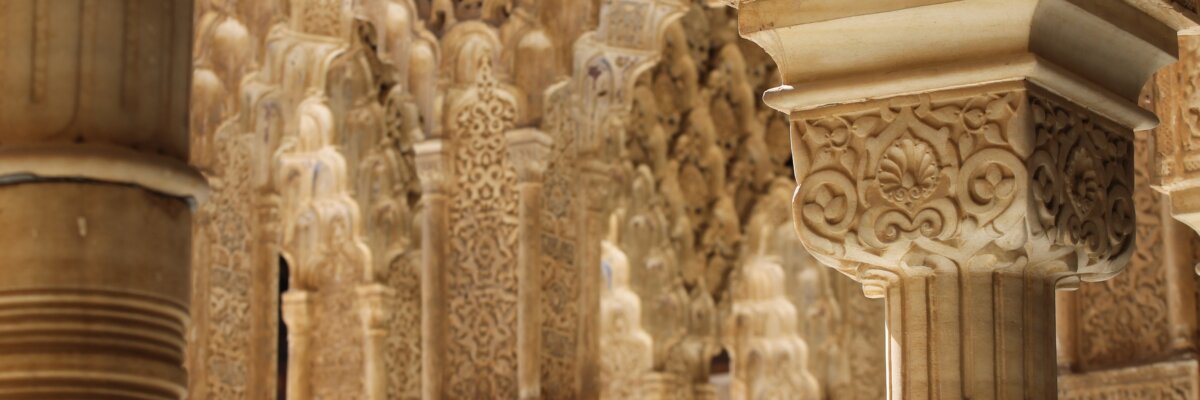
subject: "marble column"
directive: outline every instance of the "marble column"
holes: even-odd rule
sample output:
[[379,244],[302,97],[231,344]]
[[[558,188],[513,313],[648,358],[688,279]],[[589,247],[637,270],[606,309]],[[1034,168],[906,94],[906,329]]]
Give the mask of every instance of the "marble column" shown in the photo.
[[423,220],[422,226],[421,297],[421,384],[422,399],[439,400],[445,391],[446,373],[445,368],[447,324],[446,284],[445,269],[449,254],[449,200],[447,194],[453,182],[451,178],[452,156],[448,154],[442,139],[429,139],[414,146],[418,176],[422,184]]
[[741,33],[764,48],[778,63],[784,85],[765,94],[767,104],[790,115],[793,160],[799,187],[793,200],[794,223],[801,240],[818,260],[861,282],[867,296],[886,299],[888,397],[892,399],[1056,398],[1054,290],[1107,279],[1122,271],[1133,251],[1133,131],[1155,126],[1157,119],[1136,104],[1144,83],[1159,68],[1175,61],[1177,25],[1170,10],[1140,2],[1044,0],[980,1],[911,0],[863,2],[762,0],[739,3]]
[[601,328],[600,299],[604,281],[601,262],[602,250],[601,244],[608,224],[608,203],[610,186],[612,182],[609,166],[588,153],[581,152],[580,170],[581,186],[580,208],[585,216],[580,228],[579,252],[580,268],[580,317],[578,358],[580,367],[579,388],[584,400],[593,400],[599,397],[601,384],[597,379],[601,371],[599,363],[601,356],[599,332]]
[[359,309],[363,325],[365,342],[364,346],[366,375],[365,379],[367,400],[385,400],[387,395],[387,368],[384,355],[388,350],[387,341],[388,329],[387,325],[391,308],[387,300],[393,297],[392,289],[385,285],[376,283],[363,285],[356,289],[359,296]]
[[57,398],[86,399],[179,399],[185,395],[187,381],[183,358],[190,294],[191,209],[205,196],[206,182],[189,164],[188,98],[191,70],[192,2],[181,0],[129,2],[16,0],[0,2],[0,139],[0,377],[0,399]]
[[507,133],[509,159],[517,173],[517,189],[519,194],[518,237],[518,315],[517,332],[519,397],[524,400],[541,398],[541,357],[542,349],[540,312],[542,284],[541,273],[541,206],[543,178],[552,151],[552,140],[549,135],[535,129],[518,129]]
[[288,353],[288,360],[286,380],[287,399],[310,399],[312,394],[311,376],[307,362],[311,357],[312,329],[311,304],[309,292],[303,290],[291,289],[282,295],[282,318],[288,329],[288,349],[279,349]]

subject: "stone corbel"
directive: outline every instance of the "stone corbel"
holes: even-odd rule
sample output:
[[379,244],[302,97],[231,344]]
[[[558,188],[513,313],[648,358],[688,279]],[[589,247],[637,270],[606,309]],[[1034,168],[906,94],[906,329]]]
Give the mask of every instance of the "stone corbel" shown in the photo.
[[445,367],[446,363],[447,306],[445,269],[449,254],[449,202],[448,197],[453,181],[452,155],[448,153],[445,140],[439,139],[430,139],[414,145],[416,170],[423,189],[424,212],[422,225],[421,296],[421,390],[423,399],[441,399],[444,392],[446,377]]
[[1144,82],[1160,68],[1175,61],[1180,20],[1160,7],[1143,1],[1027,0],[984,1],[918,0],[839,1],[747,0],[738,5],[741,34],[762,46],[778,63],[784,85],[763,96],[768,105],[790,115],[792,151],[799,188],[793,200],[794,221],[801,240],[817,259],[862,283],[868,296],[886,298],[889,363],[887,377],[891,399],[1056,398],[1054,289],[1111,278],[1123,269],[1134,249],[1132,131],[1154,128],[1157,118],[1137,105]]
[[517,129],[507,133],[509,162],[515,167],[518,182],[517,187],[519,193],[518,238],[518,323],[517,332],[519,397],[524,400],[541,398],[541,320],[540,316],[541,300],[541,226],[540,222],[543,176],[549,162],[553,142],[550,136],[536,129]]

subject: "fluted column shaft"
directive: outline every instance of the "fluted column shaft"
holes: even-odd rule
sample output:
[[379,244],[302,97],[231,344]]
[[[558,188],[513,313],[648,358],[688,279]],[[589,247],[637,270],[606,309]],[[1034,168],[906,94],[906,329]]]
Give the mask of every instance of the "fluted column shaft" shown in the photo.
[[185,395],[187,380],[182,360],[190,297],[191,207],[205,198],[205,180],[188,165],[188,98],[192,3],[186,0],[140,2],[29,0],[0,1],[0,146],[0,331],[0,399],[59,398],[82,399],[179,399]]
[[901,278],[888,286],[885,296],[888,338],[888,388],[891,398],[960,398],[1047,399],[1056,397],[1054,306],[1054,283],[1048,277],[1015,269],[1010,271],[981,271],[949,272]]

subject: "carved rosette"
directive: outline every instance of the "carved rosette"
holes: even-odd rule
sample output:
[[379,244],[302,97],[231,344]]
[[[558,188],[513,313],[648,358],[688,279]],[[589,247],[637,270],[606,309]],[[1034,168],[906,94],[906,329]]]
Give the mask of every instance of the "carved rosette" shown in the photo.
[[1118,273],[1131,256],[1133,237],[1131,134],[1119,126],[1027,83],[1004,83],[797,113],[793,119],[793,150],[796,172],[802,182],[792,204],[796,227],[803,241],[819,259],[864,283],[869,296],[882,297],[887,276],[912,274],[943,261],[957,265],[1032,266],[1057,280],[1075,275],[1087,280],[1098,280]]

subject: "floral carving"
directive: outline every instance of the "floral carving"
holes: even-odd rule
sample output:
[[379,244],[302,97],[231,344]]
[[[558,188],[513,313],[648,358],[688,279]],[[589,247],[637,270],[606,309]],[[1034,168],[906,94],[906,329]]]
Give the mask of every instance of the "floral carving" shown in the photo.
[[937,186],[940,172],[937,158],[929,144],[919,139],[907,137],[896,141],[887,149],[876,176],[879,186],[885,197],[899,205],[907,206],[929,197]]
[[448,267],[448,290],[450,345],[448,357],[448,371],[454,371],[447,388],[452,398],[517,398],[516,365],[516,269],[517,225],[516,175],[507,158],[504,133],[513,127],[517,106],[511,95],[502,89],[492,73],[492,58],[484,52],[474,60],[480,74],[458,100],[460,105],[448,114],[455,120],[453,139],[457,149],[454,155],[454,169],[459,178],[451,206],[452,219],[450,231],[453,261]]
[[578,240],[577,228],[582,219],[575,209],[581,186],[575,180],[580,171],[572,161],[576,151],[572,121],[569,85],[556,87],[546,100],[547,110],[542,129],[552,136],[553,144],[546,173],[542,195],[542,314],[543,318],[542,387],[544,397],[552,399],[569,399],[577,397],[574,375],[579,368],[578,353],[579,339],[576,333],[582,313],[576,303],[580,295],[581,277],[576,259]]
[[1150,132],[1138,132],[1134,143],[1135,155],[1134,195],[1136,207],[1136,245],[1129,265],[1123,273],[1104,283],[1083,285],[1076,295],[1082,305],[1075,312],[1079,327],[1077,351],[1080,365],[1088,370],[1126,365],[1168,356],[1171,350],[1168,297],[1167,269],[1172,268],[1163,256],[1168,250],[1162,235],[1163,221],[1161,195],[1150,187]]
[[1101,199],[1103,195],[1099,180],[1099,173],[1095,171],[1100,166],[1090,153],[1077,147],[1071,154],[1068,162],[1067,179],[1068,188],[1067,192],[1077,213],[1087,215]]
[[[987,245],[992,242],[1007,250],[1049,245],[1051,249],[1084,248],[1090,257],[1070,267],[1080,273],[1112,274],[1122,266],[1121,258],[1129,253],[1132,229],[1112,222],[1133,215],[1129,195],[1131,163],[1121,156],[1130,142],[1106,121],[1071,109],[1033,89],[1017,87],[962,94],[949,93],[874,102],[875,109],[824,117],[796,119],[793,140],[797,174],[803,179],[794,206],[799,233],[819,258],[857,277],[855,266],[861,263],[894,269],[908,255],[936,251],[964,264],[984,253],[1008,257],[1018,253],[994,253]],[[1028,219],[1021,199],[1028,192],[1039,206]],[[1031,115],[1032,127],[1021,126],[1019,115]],[[990,242],[960,239],[966,237],[991,237]],[[1035,235],[1025,235],[1025,226],[1033,226]],[[1029,253],[1038,262],[1053,260]]]

